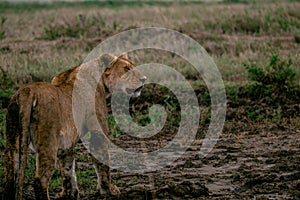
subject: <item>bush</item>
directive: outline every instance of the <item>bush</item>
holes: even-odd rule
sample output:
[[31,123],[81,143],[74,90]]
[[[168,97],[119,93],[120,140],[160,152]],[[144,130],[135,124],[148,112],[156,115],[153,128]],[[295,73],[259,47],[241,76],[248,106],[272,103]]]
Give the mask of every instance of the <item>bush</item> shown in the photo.
[[295,85],[295,82],[297,74],[295,70],[291,68],[292,62],[290,58],[287,60],[282,60],[277,54],[273,54],[271,58],[269,64],[265,67],[260,66],[256,64],[253,64],[246,66],[247,71],[251,80],[255,82],[247,88],[256,96],[267,96],[272,95],[278,96],[287,95],[290,90],[292,90]]

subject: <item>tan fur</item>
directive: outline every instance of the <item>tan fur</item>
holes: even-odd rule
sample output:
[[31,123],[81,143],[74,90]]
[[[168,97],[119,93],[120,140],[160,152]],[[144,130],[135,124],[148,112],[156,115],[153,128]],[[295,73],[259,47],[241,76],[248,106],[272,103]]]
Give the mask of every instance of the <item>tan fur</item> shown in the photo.
[[[6,135],[7,139],[5,155],[6,189],[6,194],[5,199],[22,199],[22,193],[24,177],[24,171],[26,163],[26,153],[30,142],[36,153],[36,171],[34,185],[36,199],[49,199],[48,184],[57,163],[60,168],[63,182],[62,192],[56,197],[60,199],[78,199],[78,191],[75,174],[74,149],[79,139],[79,134],[83,134],[89,131],[99,131],[94,129],[89,124],[88,118],[83,118],[83,125],[82,130],[77,130],[73,119],[72,106],[72,90],[79,71],[83,67],[94,69],[92,66],[96,66],[100,75],[102,72],[101,80],[97,82],[96,103],[96,112],[104,135],[100,133],[95,135],[96,146],[104,157],[108,157],[106,138],[108,131],[107,119],[106,98],[111,94],[114,89],[118,89],[135,96],[139,95],[140,90],[146,78],[128,59],[126,54],[117,57],[105,54],[98,58],[63,72],[54,77],[51,84],[42,82],[30,84],[21,88],[15,93],[10,102],[7,115],[7,128]],[[118,195],[119,191],[117,187],[111,184],[109,167],[101,163],[97,159],[91,156],[98,176],[98,192],[102,194],[109,194]],[[86,112],[90,112],[87,107]]]

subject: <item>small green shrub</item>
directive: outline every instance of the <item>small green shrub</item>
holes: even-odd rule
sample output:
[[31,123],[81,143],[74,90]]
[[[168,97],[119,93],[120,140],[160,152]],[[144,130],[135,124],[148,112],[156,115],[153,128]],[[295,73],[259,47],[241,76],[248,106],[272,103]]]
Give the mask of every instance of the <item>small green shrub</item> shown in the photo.
[[273,54],[271,58],[269,63],[266,67],[260,66],[256,64],[247,65],[246,68],[250,78],[254,83],[249,86],[248,89],[251,92],[256,96],[268,96],[272,94],[279,96],[286,95],[295,86],[295,82],[297,74],[295,70],[291,68],[292,62],[290,58],[287,60],[282,60],[277,54]]
[[234,103],[236,103],[238,99],[239,89],[238,87],[234,86],[232,87],[226,87],[226,95],[228,99],[229,99]]
[[276,85],[277,87],[290,86],[293,84],[296,78],[296,72],[295,70],[291,68],[292,62],[291,58],[286,61],[282,61],[279,56],[276,54],[271,57],[271,58],[270,62],[268,66],[264,68],[255,64],[247,67],[247,70],[251,79],[252,80],[267,85]]
[[258,110],[256,111],[251,111],[247,113],[248,118],[252,120],[255,120],[260,121],[264,119],[266,117],[264,113],[260,113],[260,111]]

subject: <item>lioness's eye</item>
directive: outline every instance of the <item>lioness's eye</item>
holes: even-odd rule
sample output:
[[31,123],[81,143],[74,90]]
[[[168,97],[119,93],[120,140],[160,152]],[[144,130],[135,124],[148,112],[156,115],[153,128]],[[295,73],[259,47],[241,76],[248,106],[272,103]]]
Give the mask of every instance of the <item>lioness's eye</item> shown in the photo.
[[124,68],[126,72],[130,70],[130,68],[126,66],[125,68],[124,66]]

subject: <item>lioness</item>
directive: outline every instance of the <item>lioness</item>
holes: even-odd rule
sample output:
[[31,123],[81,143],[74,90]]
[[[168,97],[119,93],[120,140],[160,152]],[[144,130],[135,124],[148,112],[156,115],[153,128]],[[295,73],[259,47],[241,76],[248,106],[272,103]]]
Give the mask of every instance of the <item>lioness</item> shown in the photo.
[[[78,199],[78,189],[76,180],[74,154],[74,148],[79,140],[79,135],[88,132],[93,132],[93,141],[92,148],[98,148],[104,157],[108,158],[108,146],[105,139],[108,132],[106,99],[114,89],[119,89],[130,95],[138,96],[146,78],[134,65],[128,58],[125,53],[118,57],[109,54],[105,54],[97,58],[81,65],[63,72],[58,75],[52,80],[51,84],[42,82],[29,84],[19,89],[12,98],[8,107],[7,117],[6,134],[7,139],[5,155],[6,189],[5,199],[22,199],[22,193],[24,177],[24,171],[26,163],[26,154],[29,144],[36,153],[36,171],[34,185],[36,199],[49,199],[48,184],[57,163],[60,168],[63,182],[62,192],[56,196],[60,199]],[[95,99],[96,113],[101,126],[102,132],[89,125],[89,108],[82,113],[82,127],[80,131],[75,125],[72,113],[72,92],[75,81],[80,70],[83,66],[86,67],[96,66],[101,74],[101,79],[91,84],[97,84]],[[102,163],[91,154],[98,179],[97,189],[100,194],[108,194],[119,195],[119,191],[117,187],[111,183],[110,170],[108,166]]]

